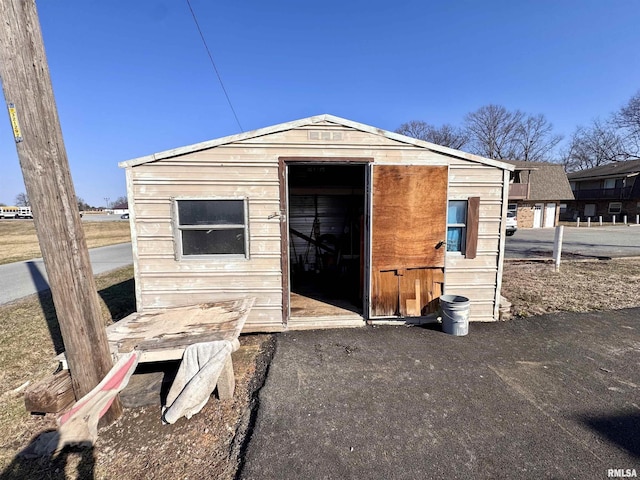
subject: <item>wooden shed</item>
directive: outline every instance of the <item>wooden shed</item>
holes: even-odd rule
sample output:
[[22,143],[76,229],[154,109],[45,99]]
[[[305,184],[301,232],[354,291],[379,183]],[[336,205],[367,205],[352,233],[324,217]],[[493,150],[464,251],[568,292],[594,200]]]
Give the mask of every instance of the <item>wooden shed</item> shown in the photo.
[[511,165],[440,146],[330,115],[320,115],[159,153],[120,163],[126,174],[133,247],[137,308],[139,312],[245,297],[257,298],[243,331],[278,331],[293,329],[359,326],[367,322],[400,320],[434,314],[441,293],[464,295],[471,300],[470,321],[492,321],[498,318],[505,236],[505,218]]

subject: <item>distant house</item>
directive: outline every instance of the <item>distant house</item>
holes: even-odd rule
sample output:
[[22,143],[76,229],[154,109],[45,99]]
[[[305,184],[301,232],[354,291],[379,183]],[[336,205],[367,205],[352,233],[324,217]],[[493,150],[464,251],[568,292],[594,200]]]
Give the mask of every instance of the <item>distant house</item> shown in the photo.
[[115,204],[113,205],[111,210],[115,215],[128,214],[129,210],[128,203],[118,203],[120,204]]
[[596,219],[601,215],[604,221],[611,222],[614,216],[620,222],[626,214],[630,222],[640,212],[640,183],[636,179],[640,173],[640,159],[613,163],[568,174],[568,178],[576,200],[570,204],[567,213],[567,218],[573,220],[579,217],[585,220],[590,217]]
[[515,166],[515,170],[511,173],[508,198],[508,210],[517,213],[518,228],[532,228],[553,227],[558,224],[560,212],[574,197],[566,174],[562,165],[543,162],[515,161],[504,161]]

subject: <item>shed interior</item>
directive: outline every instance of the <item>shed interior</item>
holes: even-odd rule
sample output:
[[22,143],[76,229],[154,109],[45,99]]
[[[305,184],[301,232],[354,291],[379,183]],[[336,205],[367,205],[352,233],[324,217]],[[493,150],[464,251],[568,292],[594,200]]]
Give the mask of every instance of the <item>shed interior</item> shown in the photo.
[[288,221],[289,231],[290,303],[292,316],[332,316],[362,314],[364,279],[364,237],[365,185],[366,166],[362,164],[323,164],[294,164],[288,166]]

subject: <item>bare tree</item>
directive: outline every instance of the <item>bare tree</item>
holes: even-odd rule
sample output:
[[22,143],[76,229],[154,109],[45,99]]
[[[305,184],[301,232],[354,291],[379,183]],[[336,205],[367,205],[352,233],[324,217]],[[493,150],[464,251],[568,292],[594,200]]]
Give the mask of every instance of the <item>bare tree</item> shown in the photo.
[[125,196],[121,196],[112,202],[112,208],[122,208],[127,205],[128,205],[128,198]]
[[417,120],[411,120],[411,121],[401,124],[399,128],[394,131],[400,134],[418,139],[427,141],[426,138],[429,132],[433,127],[426,122]]
[[553,133],[553,126],[542,114],[534,115],[527,115],[519,110],[509,111],[503,106],[490,104],[482,107],[466,116],[465,121],[466,130],[470,140],[470,145],[472,152],[489,158],[509,160],[511,159],[529,161],[544,161],[549,159],[554,149],[563,137]]
[[20,193],[15,197],[15,202],[16,206],[24,206],[22,207],[30,206],[29,198],[27,194],[25,193]]
[[439,145],[455,149],[460,149],[468,142],[468,137],[464,131],[449,124],[443,124],[439,128],[423,121],[413,120],[403,124],[395,132],[415,138]]
[[562,139],[562,135],[554,134],[552,124],[548,122],[542,114],[530,115],[523,119],[518,128],[516,141],[519,145],[519,149],[516,159],[526,161],[544,161],[549,160],[552,152]]
[[90,210],[93,208],[88,204],[86,203],[82,197],[77,197],[78,207],[80,211],[85,211]]
[[468,114],[465,118],[466,130],[470,139],[471,150],[479,155],[494,159],[516,159],[518,147],[517,138],[520,125],[524,117],[523,113],[518,110],[510,112],[501,106],[492,104],[481,107],[476,111]]
[[629,156],[626,152],[625,143],[618,129],[610,123],[596,119],[587,127],[579,126],[572,135],[568,146],[562,155],[562,161],[567,171],[583,170],[614,162],[628,160]]
[[620,110],[613,114],[612,123],[620,130],[619,134],[622,138],[627,155],[631,158],[637,158],[640,154],[640,91],[638,91]]

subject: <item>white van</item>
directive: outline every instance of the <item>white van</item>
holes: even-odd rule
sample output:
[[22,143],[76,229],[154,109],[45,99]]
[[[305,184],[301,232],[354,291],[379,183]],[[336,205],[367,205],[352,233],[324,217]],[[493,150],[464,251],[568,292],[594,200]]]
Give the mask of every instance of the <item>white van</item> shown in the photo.
[[33,217],[32,210],[31,212],[31,207],[19,207],[16,217],[19,218],[25,218],[32,219]]

